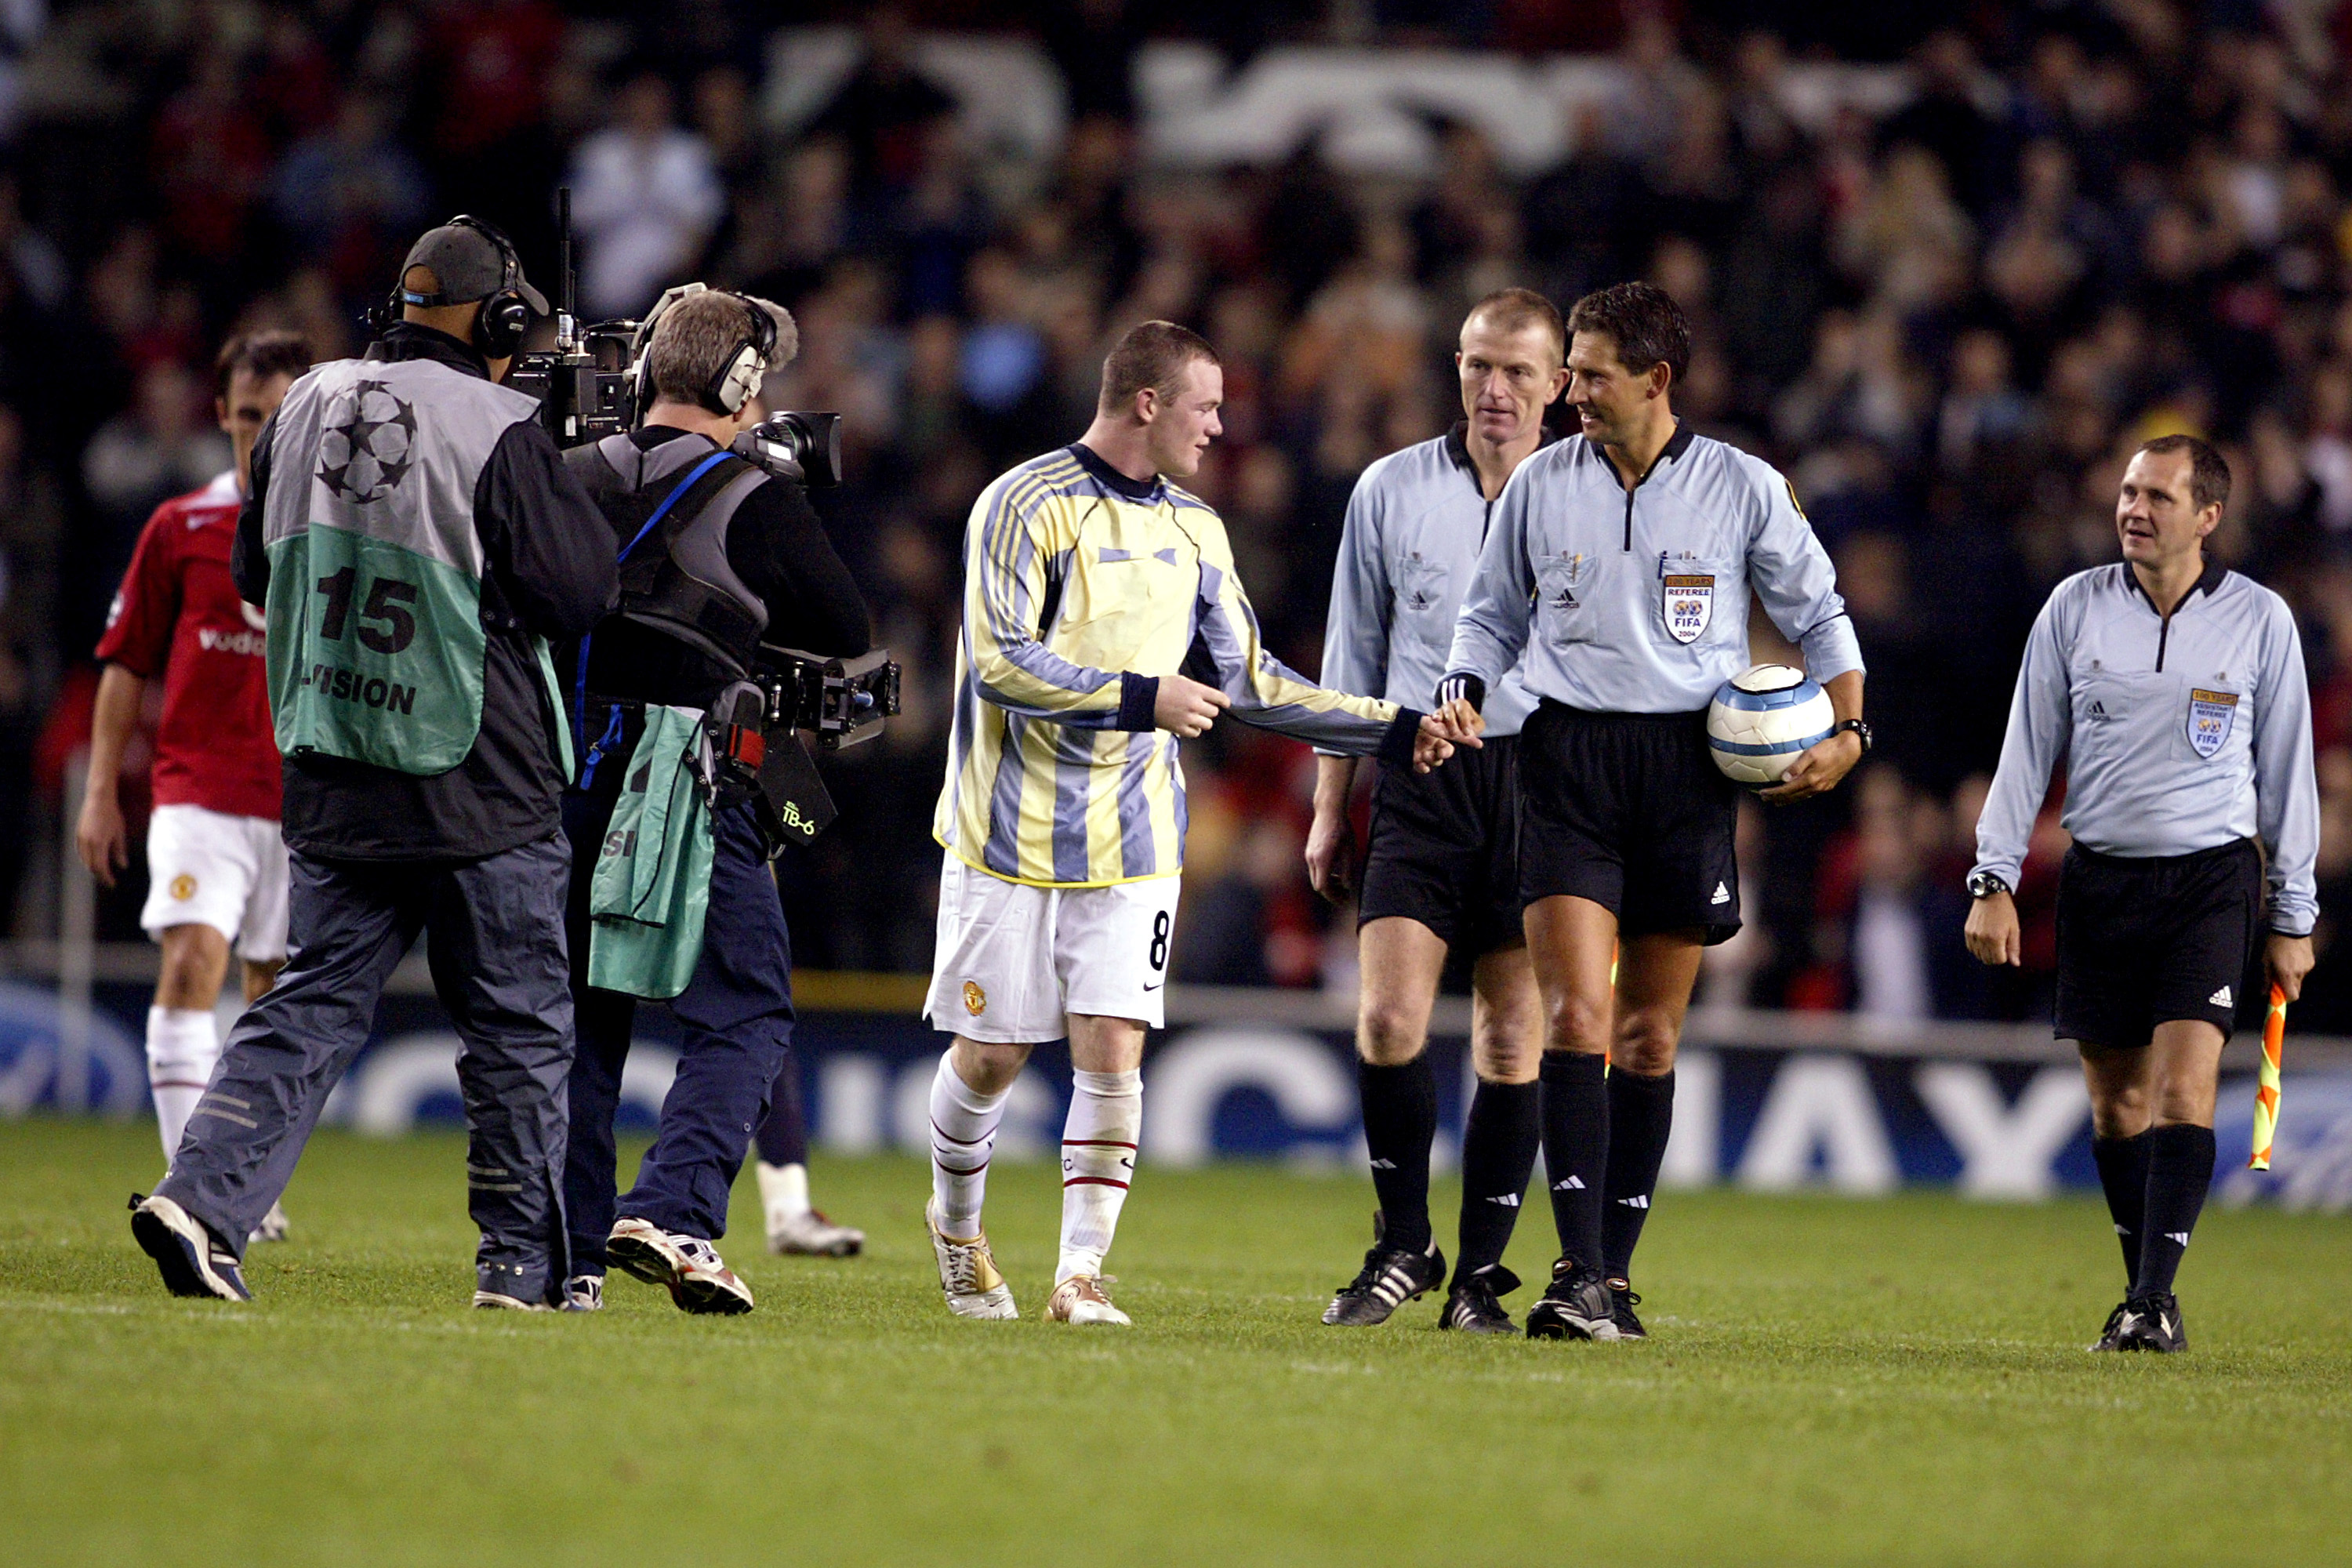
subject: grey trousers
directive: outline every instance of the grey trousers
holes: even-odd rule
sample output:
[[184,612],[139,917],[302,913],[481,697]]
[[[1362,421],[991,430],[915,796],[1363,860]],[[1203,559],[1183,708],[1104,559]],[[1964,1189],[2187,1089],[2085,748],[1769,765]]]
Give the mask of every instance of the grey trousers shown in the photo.
[[429,935],[428,957],[436,992],[463,1041],[457,1065],[467,1120],[469,1213],[482,1234],[477,1260],[479,1287],[528,1300],[554,1300],[569,1270],[561,1183],[568,1147],[565,1087],[575,1042],[563,919],[571,860],[562,834],[475,862],[366,864],[291,855],[290,956],[276,984],[239,1019],[159,1192],[198,1218],[241,1256],[248,1235],[284,1191],[328,1096],[370,1037],[382,988],[422,931]]

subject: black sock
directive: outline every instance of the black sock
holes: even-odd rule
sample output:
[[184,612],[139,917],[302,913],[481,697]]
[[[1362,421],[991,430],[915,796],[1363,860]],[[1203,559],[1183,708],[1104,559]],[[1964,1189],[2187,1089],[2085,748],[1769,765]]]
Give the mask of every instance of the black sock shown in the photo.
[[1630,1264],[1649,1210],[1670,1132],[1675,1079],[1672,1069],[1658,1077],[1646,1077],[1614,1068],[1606,1075],[1609,1101],[1609,1150],[1602,1227],[1603,1272],[1609,1279],[1630,1279]]
[[1507,1084],[1480,1080],[1476,1086],[1468,1113],[1462,1149],[1463,1194],[1460,1222],[1460,1253],[1454,1276],[1457,1282],[1479,1269],[1500,1262],[1512,1235],[1539,1143],[1539,1087],[1537,1083]]
[[1384,1218],[1383,1240],[1386,1246],[1425,1252],[1433,1240],[1428,1207],[1430,1147],[1437,1125],[1435,1077],[1425,1054],[1402,1066],[1385,1067],[1358,1062],[1365,1134],[1374,1183]]
[[1542,1144],[1555,1221],[1563,1254],[1580,1266],[1598,1269],[1601,1265],[1602,1208],[1610,1136],[1609,1099],[1605,1082],[1605,1057],[1548,1050],[1540,1068]]
[[2171,1293],[2177,1270],[2210,1187],[2216,1161],[2216,1141],[2212,1129],[2184,1124],[2158,1127],[2147,1134],[2147,1178],[2145,1214],[2146,1228],[2133,1294],[2141,1297]]
[[2128,1289],[2136,1283],[2141,1253],[2147,1188],[2149,1134],[2145,1132],[2126,1138],[2093,1138],[2092,1149],[2100,1180],[2124,1257]]

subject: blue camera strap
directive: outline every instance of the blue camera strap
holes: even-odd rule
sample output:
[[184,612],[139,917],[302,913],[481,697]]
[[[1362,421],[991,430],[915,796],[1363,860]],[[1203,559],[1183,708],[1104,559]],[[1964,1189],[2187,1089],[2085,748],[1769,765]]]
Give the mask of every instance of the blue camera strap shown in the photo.
[[[605,749],[619,739],[621,718],[618,709],[614,711],[604,735],[591,748],[585,733],[585,687],[591,651],[591,634],[582,635],[575,669],[575,735],[586,753],[580,786],[587,787]],[[619,552],[616,562],[625,563],[634,548],[653,531],[701,478],[734,453],[723,447],[709,455],[689,470],[662,501],[636,533]]]

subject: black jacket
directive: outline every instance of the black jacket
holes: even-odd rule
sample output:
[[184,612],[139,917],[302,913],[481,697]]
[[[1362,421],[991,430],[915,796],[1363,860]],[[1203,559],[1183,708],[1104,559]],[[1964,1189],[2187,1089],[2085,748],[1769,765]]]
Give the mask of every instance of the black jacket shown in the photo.
[[[617,602],[618,581],[608,528],[540,424],[525,420],[505,431],[478,478],[472,509],[486,558],[480,607],[488,637],[481,729],[466,760],[444,774],[420,778],[341,759],[308,756],[284,761],[283,826],[289,847],[325,859],[446,861],[479,858],[543,838],[561,826],[560,714],[551,703],[530,636],[574,638]],[[240,512],[231,569],[242,597],[257,605],[266,603],[271,573],[263,544],[263,502],[273,467],[283,456],[307,472],[315,456],[273,454],[274,420],[259,436],[252,459],[252,487]],[[391,329],[364,356],[380,362],[431,358],[464,373],[487,377],[487,363],[469,344],[429,328],[404,322]]]
[[[868,652],[872,639],[867,607],[800,486],[773,478],[750,492],[728,526],[728,564],[767,607],[769,623],[761,640],[824,656],[851,658]],[[594,627],[585,685],[591,696],[680,706],[706,707],[732,679],[721,666],[686,642],[614,616]],[[631,440],[645,451],[689,434],[676,428],[648,426],[631,433]],[[572,701],[578,668],[576,643],[557,653],[567,702]],[[572,461],[602,461],[582,447],[569,456]],[[613,553],[625,542],[607,530]]]

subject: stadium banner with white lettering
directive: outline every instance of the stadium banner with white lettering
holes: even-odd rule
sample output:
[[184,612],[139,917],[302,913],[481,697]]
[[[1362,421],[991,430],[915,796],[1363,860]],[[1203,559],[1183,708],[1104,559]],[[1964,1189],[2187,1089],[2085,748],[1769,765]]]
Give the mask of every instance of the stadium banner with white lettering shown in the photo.
[[[1981,1199],[2026,1200],[2096,1184],[2081,1072],[2042,1027],[1877,1022],[1838,1016],[1719,1010],[1694,1013],[1682,1054],[1664,1183],[1875,1194],[1909,1184],[1945,1184]],[[1349,1000],[1310,993],[1176,987],[1146,1060],[1145,1160],[1175,1167],[1234,1158],[1276,1160],[1310,1171],[1362,1169]],[[942,1038],[920,1020],[921,977],[803,973],[795,1047],[812,1131],[820,1147],[841,1153],[925,1150],[928,1090]],[[141,1038],[149,985],[122,974],[98,981],[86,1011],[32,977],[0,982],[0,1118],[43,1112],[134,1118],[149,1111]],[[2244,1171],[2252,1109],[2252,1039],[2231,1044],[2221,1101],[2220,1198],[2352,1210],[2352,1041],[2292,1037],[2272,1172]],[[321,1121],[378,1136],[460,1123],[456,1037],[414,960],[383,999],[377,1034],[332,1097]],[[1045,1157],[1056,1144],[1068,1094],[1066,1053],[1048,1046],[1018,1081],[997,1145],[998,1158]],[[648,1130],[677,1066],[676,1037],[662,1009],[646,1008],[624,1082],[624,1125]],[[1431,1047],[1441,1087],[1440,1168],[1453,1164],[1470,1093],[1465,1003],[1441,1002]]]

